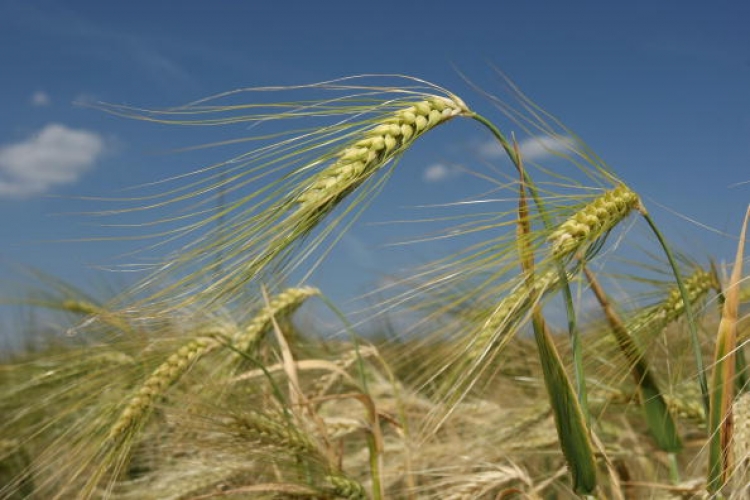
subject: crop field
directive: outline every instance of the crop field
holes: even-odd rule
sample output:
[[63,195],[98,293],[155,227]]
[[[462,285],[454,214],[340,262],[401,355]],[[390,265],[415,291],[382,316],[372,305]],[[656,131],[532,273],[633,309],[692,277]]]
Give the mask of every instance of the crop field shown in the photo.
[[[750,380],[744,346],[750,336],[742,311],[750,290],[743,283],[745,228],[736,227],[737,258],[727,265],[667,241],[646,200],[566,127],[507,81],[502,96],[475,89],[463,96],[418,78],[369,75],[299,86],[245,89],[158,111],[100,103],[94,112],[173,126],[218,127],[245,124],[245,136],[211,144],[221,159],[199,171],[155,182],[99,215],[136,220],[135,227],[161,243],[148,246],[149,264],[136,284],[99,298],[47,276],[37,292],[17,299],[53,315],[60,330],[3,357],[0,368],[0,499],[21,499],[504,499],[609,498],[613,499],[750,498]],[[402,160],[437,133],[446,142],[459,122],[493,138],[504,160],[472,171],[486,187],[482,194],[440,207],[415,225],[414,241],[431,242],[447,251],[374,285],[365,311],[348,312],[315,283],[316,273],[335,266],[333,249],[388,184],[398,181]],[[540,137],[547,156],[525,155],[524,140]],[[241,146],[243,152],[226,160],[221,148]]]

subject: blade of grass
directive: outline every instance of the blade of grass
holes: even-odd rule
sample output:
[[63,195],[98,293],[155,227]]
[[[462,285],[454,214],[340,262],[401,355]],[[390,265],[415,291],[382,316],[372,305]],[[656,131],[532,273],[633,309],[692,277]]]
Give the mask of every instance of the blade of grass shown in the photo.
[[537,302],[532,312],[532,323],[545,383],[554,415],[561,448],[571,471],[574,491],[580,494],[591,494],[596,488],[596,465],[588,428],[584,413],[548,329],[542,313],[542,309],[537,300],[538,292],[534,282],[534,257],[529,238],[531,232],[525,186],[525,177],[518,144],[514,142],[514,152],[520,176],[518,220],[518,248],[522,270],[526,278],[533,303]]

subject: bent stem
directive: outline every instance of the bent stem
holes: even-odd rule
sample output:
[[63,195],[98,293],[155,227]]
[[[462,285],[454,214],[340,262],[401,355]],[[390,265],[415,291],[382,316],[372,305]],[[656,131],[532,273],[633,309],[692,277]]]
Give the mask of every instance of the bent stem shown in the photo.
[[681,296],[683,303],[690,334],[698,375],[698,379],[701,391],[705,413],[709,416],[709,393],[706,373],[700,346],[696,321],[688,291],[684,285],[682,277],[672,253],[672,251],[647,210],[641,204],[639,211],[656,237],[667,258]]

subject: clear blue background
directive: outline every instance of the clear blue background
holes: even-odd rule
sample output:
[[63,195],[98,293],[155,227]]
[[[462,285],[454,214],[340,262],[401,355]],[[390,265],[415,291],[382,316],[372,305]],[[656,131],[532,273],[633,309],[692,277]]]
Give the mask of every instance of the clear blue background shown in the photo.
[[[179,105],[219,92],[241,87],[308,83],[361,73],[404,73],[424,78],[456,91],[477,109],[488,104],[467,86],[459,72],[492,93],[502,87],[491,66],[501,68],[532,99],[565,122],[638,191],[671,238],[700,257],[731,258],[750,189],[750,167],[750,3],[742,1],[709,3],[688,1],[572,2],[544,1],[486,2],[220,1],[4,1],[0,3],[0,183],[11,183],[0,199],[0,293],[7,297],[23,294],[25,278],[16,271],[19,265],[34,267],[92,291],[100,282],[128,282],[129,276],[103,274],[93,268],[136,246],[135,242],[61,242],[99,235],[98,221],[67,213],[101,208],[75,200],[75,196],[115,196],[120,189],[198,168],[224,157],[216,150],[187,155],[166,153],[173,148],[203,143],[206,137],[237,137],[237,129],[217,133],[166,127],[114,117],[72,102],[102,101],[153,108]],[[389,220],[397,215],[377,212],[383,208],[455,200],[468,177],[454,173],[441,181],[428,182],[426,171],[438,163],[447,165],[488,139],[477,127],[459,127],[436,147],[414,149],[367,217],[367,221]],[[355,295],[405,261],[380,246],[403,235],[397,225],[369,226],[363,222],[343,241],[336,266],[315,281],[334,297]],[[21,168],[39,136],[53,124],[59,125],[57,140],[83,140],[87,147],[79,158],[62,144],[47,144],[55,154],[38,174],[43,183],[32,188],[9,176],[9,167]],[[72,155],[68,180],[56,182],[54,168],[64,155]],[[725,234],[718,234],[671,214],[676,212]],[[419,250],[407,250],[415,261],[422,259]],[[71,136],[70,131],[85,131],[85,138]],[[10,328],[6,306],[4,328]]]

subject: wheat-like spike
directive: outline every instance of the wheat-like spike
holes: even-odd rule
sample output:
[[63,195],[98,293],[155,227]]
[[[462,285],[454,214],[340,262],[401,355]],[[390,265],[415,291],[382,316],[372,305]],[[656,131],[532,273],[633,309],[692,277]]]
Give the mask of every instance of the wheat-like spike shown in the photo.
[[61,304],[62,309],[78,314],[93,315],[102,314],[102,308],[94,303],[88,301],[75,299],[66,299]]
[[[679,288],[675,286],[669,290],[665,301],[633,319],[628,326],[628,330],[632,332],[642,331],[644,329],[653,329],[660,332],[671,323],[680,318],[685,311],[684,304]],[[684,285],[690,300],[691,304],[698,302],[712,290],[719,290],[719,284],[715,273],[700,269],[684,280]]]
[[156,400],[164,394],[169,387],[179,380],[195,360],[219,345],[214,339],[206,338],[198,338],[187,343],[154,370],[137,392],[129,401],[116,422],[110,429],[109,438],[113,440],[141,422],[145,417]]
[[552,253],[554,257],[561,258],[574,252],[587,242],[598,238],[622,221],[631,211],[640,205],[640,200],[637,194],[621,183],[613,189],[608,191],[584,207],[563,223],[548,237],[552,247]]
[[103,324],[113,327],[122,331],[129,331],[132,327],[122,318],[113,314],[101,306],[87,300],[73,299],[65,299],[60,304],[61,309],[76,314],[89,317],[92,320],[97,320]]
[[700,399],[701,395],[697,387],[690,385],[680,392],[672,394],[665,394],[664,397],[671,412],[683,421],[688,421],[702,428],[706,427],[706,416],[705,409]]
[[540,296],[559,283],[559,274],[557,270],[550,270],[534,282],[534,290],[531,294],[528,286],[521,286],[501,300],[481,327],[470,346],[468,354],[470,359],[475,359],[481,356],[488,346],[498,338],[498,331],[507,331],[509,327],[517,322],[525,308],[529,305],[531,296]]
[[273,318],[290,314],[306,300],[321,293],[317,288],[311,287],[300,287],[287,289],[271,299],[268,305],[257,315],[253,319],[244,331],[238,334],[234,340],[235,345],[240,352],[251,352],[256,345],[260,342],[267,331],[271,328]]
[[233,417],[230,425],[238,432],[245,437],[256,441],[265,446],[285,449],[294,453],[318,455],[319,451],[317,446],[308,436],[292,425],[288,421],[278,420],[266,415],[250,410]]
[[368,497],[365,488],[358,482],[343,475],[338,474],[326,476],[326,481],[330,483],[330,493],[335,498],[342,498],[348,500],[366,500]]
[[398,111],[375,127],[364,133],[364,137],[340,152],[335,162],[315,176],[309,185],[296,199],[299,206],[297,213],[324,213],[328,211],[372,174],[405,149],[423,133],[452,118],[468,111],[466,105],[457,97],[431,96],[409,107]]
[[[684,285],[691,303],[698,301],[707,294],[710,290],[719,288],[718,281],[714,273],[703,270],[698,270],[692,275],[684,280]],[[679,318],[684,312],[684,304],[679,288],[675,287],[669,292],[669,296],[660,308],[661,321],[668,324]]]

